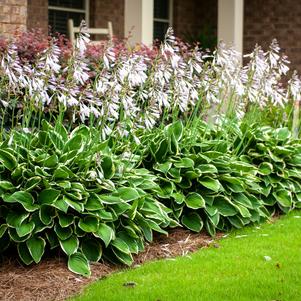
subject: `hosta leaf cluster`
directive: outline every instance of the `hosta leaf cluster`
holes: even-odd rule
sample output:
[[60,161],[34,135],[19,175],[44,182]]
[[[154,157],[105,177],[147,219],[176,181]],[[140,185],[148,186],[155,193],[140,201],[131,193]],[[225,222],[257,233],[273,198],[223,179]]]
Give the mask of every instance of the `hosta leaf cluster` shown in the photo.
[[[251,223],[258,223],[268,218],[278,210],[286,212],[301,205],[300,169],[301,165],[301,141],[292,139],[287,128],[260,127],[256,125],[245,127],[212,127],[201,121],[189,127],[184,122],[178,121],[143,136],[139,145],[125,145],[112,137],[104,142],[99,131],[82,125],[69,132],[59,123],[52,125],[44,120],[39,131],[12,130],[0,146],[0,249],[15,248],[24,264],[39,263],[46,251],[58,248],[68,256],[68,267],[72,272],[90,276],[89,262],[96,262],[103,259],[130,265],[134,255],[143,250],[146,242],[152,242],[154,232],[166,234],[170,227],[183,226],[195,232],[205,229],[213,237],[217,230],[225,231],[233,227],[239,228]],[[127,149],[135,149],[136,153],[130,153]]]
[[81,125],[68,135],[64,127],[60,126],[53,127],[44,121],[42,130],[36,133],[13,132],[9,139],[2,143],[0,154],[0,236],[1,252],[10,246],[16,246],[20,257],[25,264],[38,263],[47,249],[61,248],[69,258],[68,265],[71,271],[89,276],[89,261],[97,261],[103,256],[114,261],[120,261],[128,265],[132,263],[132,253],[137,253],[144,249],[144,240],[152,241],[153,231],[166,233],[163,229],[171,223],[170,210],[154,198],[155,191],[159,189],[154,176],[145,169],[135,169],[112,154],[106,142],[100,142],[98,132]]

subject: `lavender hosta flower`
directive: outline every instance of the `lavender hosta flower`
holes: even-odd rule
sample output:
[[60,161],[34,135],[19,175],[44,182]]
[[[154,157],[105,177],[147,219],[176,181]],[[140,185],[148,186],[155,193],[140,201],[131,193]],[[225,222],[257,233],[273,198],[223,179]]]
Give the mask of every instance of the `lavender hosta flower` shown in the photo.
[[11,88],[17,90],[24,81],[24,77],[23,70],[16,48],[15,44],[10,44],[7,50],[4,54],[1,59],[1,64],[0,66],[3,73],[8,79],[9,85]]
[[297,71],[294,71],[291,78],[288,82],[287,98],[292,97],[294,101],[301,101],[301,81],[299,76],[298,75]]
[[113,47],[108,47],[104,53],[103,56],[103,60],[105,68],[110,70],[111,69],[115,66],[116,58],[116,56]]
[[59,73],[61,66],[59,62],[59,58],[61,53],[60,48],[56,45],[55,40],[53,40],[50,46],[45,50],[44,51],[38,63],[38,68],[41,69],[55,73]]

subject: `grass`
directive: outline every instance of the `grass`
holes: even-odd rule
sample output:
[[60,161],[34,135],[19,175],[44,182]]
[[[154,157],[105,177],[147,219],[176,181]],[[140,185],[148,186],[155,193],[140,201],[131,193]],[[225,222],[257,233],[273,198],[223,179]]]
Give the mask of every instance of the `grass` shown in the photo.
[[[81,295],[71,300],[76,301],[118,300],[127,301],[133,300],[138,301],[169,301],[181,300],[224,301],[228,300],[235,301],[251,300],[256,301],[301,301],[301,211],[294,211],[282,217],[274,223],[266,224],[256,227],[248,227],[242,230],[230,233],[228,237],[218,242],[220,248],[212,247],[200,250],[189,257],[179,257],[174,260],[162,260],[147,263],[140,267],[114,274],[87,287]],[[124,286],[125,282],[135,282],[136,286],[132,287]],[[266,260],[264,256],[269,256],[271,260]]]

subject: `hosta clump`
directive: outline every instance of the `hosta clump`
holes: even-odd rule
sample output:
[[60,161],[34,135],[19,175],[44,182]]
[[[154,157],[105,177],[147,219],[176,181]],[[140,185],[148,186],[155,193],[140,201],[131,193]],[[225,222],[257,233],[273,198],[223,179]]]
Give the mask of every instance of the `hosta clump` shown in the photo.
[[258,168],[258,172],[257,177],[260,179],[252,191],[263,203],[273,215],[276,209],[286,212],[296,207],[301,209],[301,187],[300,183],[301,175],[301,158],[300,153],[301,149],[300,140],[292,139],[290,131],[286,128],[281,128],[275,129],[265,126],[260,127],[253,124],[243,131],[243,139],[239,139],[234,143],[239,143],[241,159],[252,164]]
[[[161,190],[157,195],[161,201],[173,210],[173,217],[179,222],[191,230],[198,232],[204,227],[211,235],[215,234],[216,229],[226,230],[233,226],[239,228],[249,223],[260,222],[270,217],[270,212],[266,210],[264,200],[257,196],[258,190],[262,181],[257,165],[246,162],[245,158],[236,156],[230,143],[219,138],[219,130],[215,128],[209,129],[207,125],[202,122],[193,130],[189,128],[184,128],[182,123],[179,121],[171,125],[167,126],[161,134],[154,134],[149,153],[146,157],[144,164],[151,166],[159,178]],[[225,133],[224,137],[230,134]]]
[[64,127],[59,125],[53,126],[43,121],[42,130],[35,132],[13,130],[10,135],[0,146],[0,238],[1,252],[9,246],[16,246],[20,257],[25,264],[39,263],[46,249],[61,248],[69,258],[68,266],[72,271],[85,275],[90,275],[89,261],[98,261],[103,256],[111,260],[128,264],[132,264],[132,254],[143,250],[145,240],[152,241],[152,231],[167,233],[162,229],[171,223],[169,216],[170,210],[153,197],[158,189],[154,176],[145,169],[135,169],[133,164],[126,164],[111,153],[107,141],[101,142],[98,132],[85,126],[76,127],[69,135]]

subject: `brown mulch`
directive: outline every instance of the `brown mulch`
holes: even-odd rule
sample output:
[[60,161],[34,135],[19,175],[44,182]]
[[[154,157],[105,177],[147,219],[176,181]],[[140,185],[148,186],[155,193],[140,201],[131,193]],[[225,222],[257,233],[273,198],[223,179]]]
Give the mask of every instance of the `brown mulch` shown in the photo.
[[[106,263],[97,263],[91,265],[92,275],[90,278],[85,278],[70,272],[67,268],[66,259],[57,257],[50,259],[43,259],[41,264],[25,267],[19,263],[17,259],[13,258],[6,258],[0,265],[0,301],[42,301],[65,300],[66,298],[79,293],[88,283],[104,277],[113,272],[122,269],[122,267]],[[154,242],[146,246],[145,251],[134,257],[134,266],[139,265],[146,261],[162,258],[168,258],[178,256],[185,256],[189,253],[203,247],[206,247],[214,241],[206,234],[194,234],[189,231],[181,229],[174,229],[168,237],[161,235],[157,237]],[[217,238],[223,235],[218,234]]]

